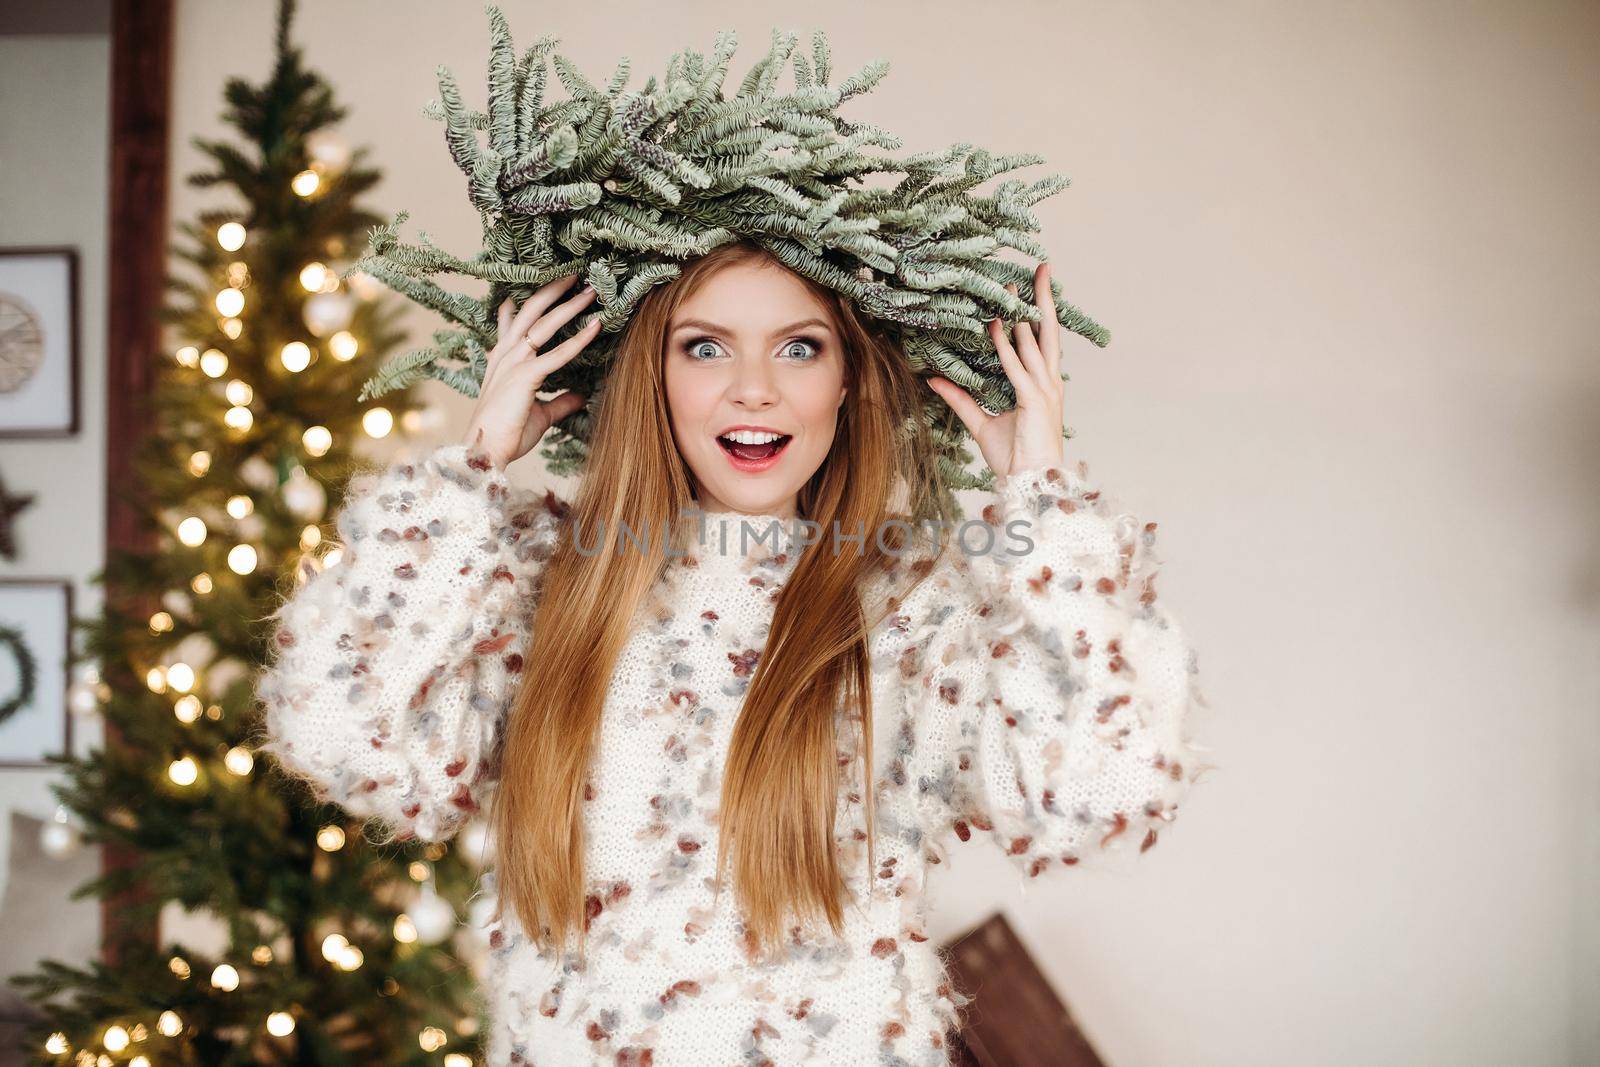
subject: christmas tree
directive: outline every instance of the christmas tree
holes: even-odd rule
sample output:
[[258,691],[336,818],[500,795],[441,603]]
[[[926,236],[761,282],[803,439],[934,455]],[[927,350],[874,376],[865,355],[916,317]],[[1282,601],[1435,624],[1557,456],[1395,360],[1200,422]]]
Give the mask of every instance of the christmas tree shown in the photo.
[[[345,112],[289,40],[292,2],[278,10],[275,65],[264,84],[228,81],[224,116],[238,143],[195,139],[209,166],[188,181],[229,201],[179,226],[181,270],[162,315],[174,338],[151,397],[152,431],[139,447],[133,493],[148,530],[148,550],[115,553],[106,562],[107,609],[82,627],[82,649],[94,671],[74,697],[100,709],[111,743],[84,758],[56,757],[64,779],[54,790],[84,840],[112,847],[127,860],[74,893],[117,901],[121,913],[105,959],[80,966],[54,960],[12,980],[45,1015],[28,1053],[40,1064],[473,1064],[480,1026],[472,970],[445,942],[477,880],[483,836],[464,833],[461,853],[416,841],[374,848],[345,814],[250,751],[261,730],[252,692],[276,608],[285,594],[341,550],[329,537],[341,487],[358,465],[356,445],[416,425],[421,415],[408,391],[391,392],[380,406],[356,402],[361,385],[402,336],[373,279],[347,270],[381,219],[357,205],[380,177],[331,130]],[[149,939],[170,904],[215,920],[220,950]]]

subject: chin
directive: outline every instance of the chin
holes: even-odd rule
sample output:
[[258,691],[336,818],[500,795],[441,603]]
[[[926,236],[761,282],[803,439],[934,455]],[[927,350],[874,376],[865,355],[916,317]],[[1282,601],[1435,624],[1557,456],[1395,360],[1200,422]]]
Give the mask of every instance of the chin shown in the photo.
[[786,503],[793,498],[793,494],[771,491],[767,486],[758,494],[745,487],[745,492],[731,486],[713,487],[710,492],[727,508],[735,511],[752,514],[764,514],[781,510]]

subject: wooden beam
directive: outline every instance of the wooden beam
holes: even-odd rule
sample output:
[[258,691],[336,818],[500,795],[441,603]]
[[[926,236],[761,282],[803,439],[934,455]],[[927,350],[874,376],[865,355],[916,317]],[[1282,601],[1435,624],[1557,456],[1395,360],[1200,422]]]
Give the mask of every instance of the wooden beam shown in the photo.
[[[173,14],[173,0],[113,0],[107,337],[106,514],[106,550],[146,548],[147,536],[127,495],[133,479],[132,460],[135,447],[149,427],[148,401],[161,340],[159,313],[165,293],[168,210],[167,203]],[[143,895],[138,889],[128,896],[101,901],[102,959],[114,967],[127,952],[152,951],[160,940],[157,922],[136,929],[127,919],[127,904]],[[106,846],[102,854],[103,872],[130,867],[134,858],[120,847]],[[105,591],[107,611],[128,603],[128,593],[108,585]],[[105,744],[109,750],[123,742],[117,731],[107,722]],[[108,678],[115,684],[128,684],[128,678]]]

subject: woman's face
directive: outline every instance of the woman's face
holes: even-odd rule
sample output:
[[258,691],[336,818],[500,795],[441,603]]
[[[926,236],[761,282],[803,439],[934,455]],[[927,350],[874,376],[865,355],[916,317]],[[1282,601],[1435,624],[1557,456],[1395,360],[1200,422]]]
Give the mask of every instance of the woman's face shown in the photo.
[[839,412],[847,392],[844,355],[828,309],[788,269],[762,261],[746,261],[723,267],[682,303],[669,327],[665,365],[667,402],[676,446],[700,484],[699,506],[704,510],[795,516],[798,492],[821,465],[832,444]]

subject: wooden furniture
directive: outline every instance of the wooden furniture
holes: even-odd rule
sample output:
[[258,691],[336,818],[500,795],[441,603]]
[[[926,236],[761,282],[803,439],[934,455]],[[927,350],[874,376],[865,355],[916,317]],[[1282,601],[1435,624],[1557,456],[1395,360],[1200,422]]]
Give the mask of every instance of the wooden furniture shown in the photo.
[[962,1026],[953,1043],[952,1062],[960,1067],[1106,1067],[1003,915],[997,914],[947,945],[950,975],[958,991],[975,998],[964,1010]]

